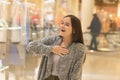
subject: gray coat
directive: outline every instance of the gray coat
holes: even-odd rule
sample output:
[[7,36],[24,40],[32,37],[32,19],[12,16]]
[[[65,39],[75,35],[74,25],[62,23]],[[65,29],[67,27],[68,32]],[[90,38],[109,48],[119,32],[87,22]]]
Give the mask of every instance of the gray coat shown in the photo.
[[[84,53],[84,45],[80,43],[72,43],[68,45],[67,49],[69,50],[69,54],[65,55],[62,57],[60,57],[59,62],[59,64],[57,66],[58,76],[60,80],[81,80],[82,74],[82,67],[85,54]],[[35,41],[29,43],[26,49],[28,50],[26,51],[37,53],[35,54],[40,54],[42,56],[42,60],[40,65],[38,75],[38,79],[36,80],[43,80],[49,76],[50,76],[52,72],[52,68],[53,60],[52,62],[53,56],[54,52],[53,54],[51,51],[52,46],[57,45],[59,45],[62,41],[62,37],[58,36],[51,36],[53,37],[48,37],[41,40]]]

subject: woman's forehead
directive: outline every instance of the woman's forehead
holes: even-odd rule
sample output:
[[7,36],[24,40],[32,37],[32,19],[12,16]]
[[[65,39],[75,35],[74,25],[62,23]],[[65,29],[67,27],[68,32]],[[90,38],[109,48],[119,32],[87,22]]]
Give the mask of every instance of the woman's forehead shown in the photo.
[[69,23],[71,23],[71,21],[70,17],[64,17],[62,21]]

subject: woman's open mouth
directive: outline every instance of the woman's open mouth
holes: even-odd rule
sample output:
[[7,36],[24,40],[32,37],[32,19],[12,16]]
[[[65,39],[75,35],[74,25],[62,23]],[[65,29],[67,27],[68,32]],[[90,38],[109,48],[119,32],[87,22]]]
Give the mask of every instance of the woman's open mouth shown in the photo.
[[65,30],[60,30],[63,32],[65,32]]

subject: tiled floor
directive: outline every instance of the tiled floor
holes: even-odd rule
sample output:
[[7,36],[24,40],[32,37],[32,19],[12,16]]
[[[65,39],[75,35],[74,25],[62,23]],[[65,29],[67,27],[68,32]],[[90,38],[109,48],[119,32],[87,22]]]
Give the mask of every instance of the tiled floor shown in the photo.
[[83,80],[120,80],[120,75],[119,77],[120,71],[120,51],[114,51],[112,52],[89,52],[87,55],[86,61],[83,68]]
[[[101,51],[97,52],[99,51],[94,52],[86,51],[87,55],[86,60],[83,67],[83,79],[81,80],[120,80],[120,75],[119,77],[120,71],[120,51],[104,52]],[[22,66],[18,66],[10,65],[8,73],[9,73],[9,80],[35,80],[36,78],[37,70],[39,65],[40,59],[41,58],[37,56],[27,55],[26,60],[26,65]],[[1,72],[0,73],[0,80],[5,80],[5,72],[3,71]]]

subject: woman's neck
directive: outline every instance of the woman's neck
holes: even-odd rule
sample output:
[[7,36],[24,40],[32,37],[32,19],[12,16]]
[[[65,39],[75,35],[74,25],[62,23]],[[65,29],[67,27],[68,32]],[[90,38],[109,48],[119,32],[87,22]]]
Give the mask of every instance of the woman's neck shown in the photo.
[[63,40],[61,45],[65,47],[67,47],[72,41],[72,39],[70,37],[66,38],[63,37]]

